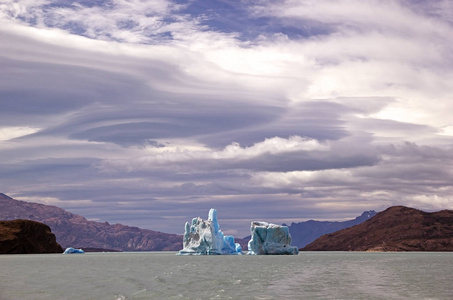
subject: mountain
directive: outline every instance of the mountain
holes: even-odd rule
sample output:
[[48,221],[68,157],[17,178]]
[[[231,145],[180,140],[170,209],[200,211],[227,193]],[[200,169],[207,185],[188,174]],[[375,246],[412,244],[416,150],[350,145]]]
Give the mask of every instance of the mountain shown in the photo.
[[330,233],[359,224],[367,220],[376,215],[376,211],[372,210],[363,212],[362,215],[352,220],[342,222],[326,221],[319,221],[311,220],[303,222],[297,223],[292,223],[288,226],[292,239],[292,244],[300,248],[304,247],[315,240],[322,235]]
[[47,225],[38,222],[27,220],[15,220],[13,221],[0,221],[0,254],[27,254],[50,253],[62,253],[63,251],[62,247],[56,242],[56,238]]
[[102,223],[88,220],[80,215],[73,214],[63,209],[53,206],[16,200],[1,193],[0,194],[0,220],[5,220],[26,219],[41,222],[49,226],[55,235],[58,243],[64,248],[68,247],[83,248],[110,249],[120,251],[174,251],[182,249],[182,235],[170,234],[118,224],[111,225],[106,222]]
[[453,251],[453,210],[444,210],[437,212],[429,213],[403,206],[395,206],[389,208],[370,219],[358,225],[344,229],[334,233],[324,235],[302,249],[304,251]]

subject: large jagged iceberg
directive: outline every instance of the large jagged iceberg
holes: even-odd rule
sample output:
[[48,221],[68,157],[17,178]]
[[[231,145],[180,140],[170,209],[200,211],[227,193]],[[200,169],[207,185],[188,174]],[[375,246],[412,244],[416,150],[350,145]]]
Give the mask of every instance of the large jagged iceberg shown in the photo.
[[251,223],[251,239],[248,244],[248,254],[255,255],[297,255],[299,252],[297,247],[290,245],[292,241],[288,226],[282,226],[270,223],[255,221]]
[[208,255],[231,254],[242,254],[242,249],[240,245],[234,242],[234,236],[224,236],[223,232],[220,230],[217,218],[217,211],[214,209],[210,209],[207,221],[199,217],[193,218],[191,223],[186,222],[185,227],[185,231],[183,239],[183,249],[179,251],[179,255]]

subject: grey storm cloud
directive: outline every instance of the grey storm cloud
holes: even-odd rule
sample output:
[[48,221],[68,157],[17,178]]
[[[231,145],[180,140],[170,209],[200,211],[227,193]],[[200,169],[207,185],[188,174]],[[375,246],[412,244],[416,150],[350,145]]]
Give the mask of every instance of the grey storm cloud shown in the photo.
[[280,1],[172,1],[168,0],[148,1],[124,0],[102,1],[6,1],[0,2],[0,191],[18,199],[56,205],[95,220],[115,222],[181,234],[185,222],[198,215],[204,215],[211,207],[218,208],[224,232],[246,236],[251,219],[280,223],[315,219],[338,220],[355,217],[366,209],[380,210],[394,204],[408,205],[427,210],[453,208],[452,171],[453,124],[451,120],[453,67],[452,56],[453,20],[450,1]]

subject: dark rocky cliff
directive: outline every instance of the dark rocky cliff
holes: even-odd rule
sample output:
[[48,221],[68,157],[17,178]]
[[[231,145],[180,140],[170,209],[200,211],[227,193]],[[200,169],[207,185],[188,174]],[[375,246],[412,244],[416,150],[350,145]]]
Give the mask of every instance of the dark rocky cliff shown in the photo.
[[47,225],[38,222],[27,220],[14,220],[12,221],[0,221],[0,254],[28,254],[51,253],[62,253],[63,251],[62,247],[56,242],[56,238]]
[[453,251],[453,210],[443,210],[438,212],[430,213],[407,207],[401,206],[395,206],[389,208],[363,223],[339,231],[334,233],[324,235],[302,249],[304,251]]

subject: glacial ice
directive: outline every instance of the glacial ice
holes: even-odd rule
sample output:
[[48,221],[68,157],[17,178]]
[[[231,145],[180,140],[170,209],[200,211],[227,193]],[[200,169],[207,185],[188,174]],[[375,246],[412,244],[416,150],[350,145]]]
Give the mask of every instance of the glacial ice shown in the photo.
[[183,249],[179,251],[179,255],[203,255],[242,254],[242,249],[240,245],[234,242],[234,236],[225,236],[220,229],[217,218],[217,211],[214,209],[210,209],[207,221],[199,217],[193,218],[191,223],[186,222],[185,227],[185,231],[183,239]]
[[73,254],[77,253],[82,254],[85,252],[81,249],[77,249],[70,247],[69,247],[62,253],[65,254]]
[[251,239],[248,244],[248,254],[253,255],[297,255],[299,251],[297,247],[293,246],[290,246],[291,242],[291,237],[288,227],[265,222],[253,221],[251,224]]

